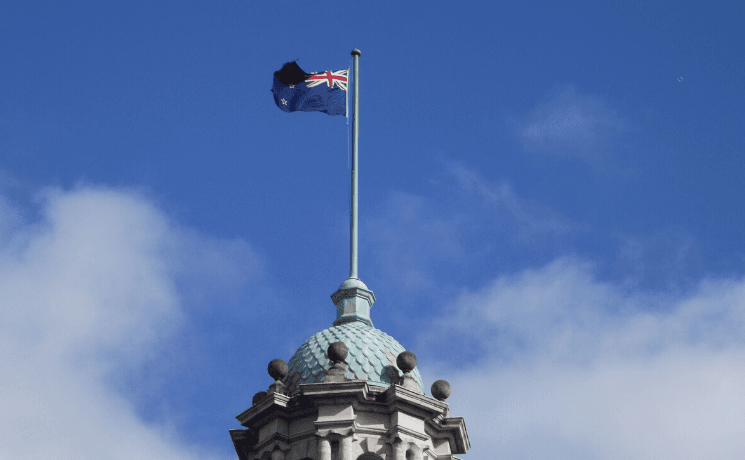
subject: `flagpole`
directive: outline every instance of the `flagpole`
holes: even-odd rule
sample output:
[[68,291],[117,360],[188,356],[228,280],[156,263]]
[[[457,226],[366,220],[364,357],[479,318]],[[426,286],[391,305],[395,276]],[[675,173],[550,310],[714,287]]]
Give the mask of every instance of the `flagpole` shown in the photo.
[[353,152],[352,165],[352,188],[350,236],[350,278],[358,278],[358,177],[359,173],[358,166],[358,160],[359,108],[358,104],[359,100],[358,88],[359,84],[359,57],[361,53],[359,49],[355,48],[351,53],[354,60],[353,99],[352,140],[352,148]]

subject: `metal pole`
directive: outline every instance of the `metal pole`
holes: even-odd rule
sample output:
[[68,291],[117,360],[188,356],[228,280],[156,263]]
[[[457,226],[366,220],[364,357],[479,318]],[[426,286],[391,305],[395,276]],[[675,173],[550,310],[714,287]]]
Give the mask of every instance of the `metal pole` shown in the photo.
[[353,156],[352,161],[352,200],[351,207],[350,244],[351,248],[350,261],[350,278],[358,278],[358,177],[359,173],[358,166],[358,143],[359,125],[358,121],[359,111],[359,96],[358,92],[359,80],[359,57],[361,53],[359,49],[355,48],[351,53],[354,58],[353,98],[352,141]]

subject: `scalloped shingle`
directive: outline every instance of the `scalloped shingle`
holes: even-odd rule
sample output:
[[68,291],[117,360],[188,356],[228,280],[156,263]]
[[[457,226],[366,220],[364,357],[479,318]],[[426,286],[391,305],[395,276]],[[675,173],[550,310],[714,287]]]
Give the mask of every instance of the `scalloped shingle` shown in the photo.
[[[298,390],[300,384],[321,382],[324,378],[323,370],[331,365],[325,353],[331,342],[342,341],[349,349],[347,377],[353,379],[367,380],[369,384],[386,387],[390,385],[392,379],[402,375],[395,362],[397,355],[406,350],[393,337],[363,322],[358,321],[343,324],[326,329],[309,338],[296,352],[288,363],[289,371],[284,383],[294,392]],[[424,387],[418,369],[410,372],[418,384],[420,392],[424,393]]]

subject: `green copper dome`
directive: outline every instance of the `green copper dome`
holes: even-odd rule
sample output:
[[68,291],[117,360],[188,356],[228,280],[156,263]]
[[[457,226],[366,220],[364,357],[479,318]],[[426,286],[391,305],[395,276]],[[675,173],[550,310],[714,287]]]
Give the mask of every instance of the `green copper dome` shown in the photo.
[[[351,379],[366,380],[369,384],[386,387],[403,375],[396,365],[396,357],[406,349],[392,337],[364,321],[358,320],[339,324],[319,332],[310,338],[298,349],[289,362],[289,372],[283,381],[292,393],[297,392],[300,384],[323,382],[325,377],[324,372],[331,364],[327,356],[327,350],[330,344],[339,341],[343,342],[350,350],[346,361],[348,365],[346,376]],[[424,387],[417,368],[410,373],[418,385],[420,392],[424,395]]]

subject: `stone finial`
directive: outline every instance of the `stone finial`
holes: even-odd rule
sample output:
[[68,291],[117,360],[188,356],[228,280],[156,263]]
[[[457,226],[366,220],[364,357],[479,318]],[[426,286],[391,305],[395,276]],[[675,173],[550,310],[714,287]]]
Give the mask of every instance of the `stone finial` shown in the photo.
[[397,356],[396,360],[396,364],[399,369],[404,372],[400,385],[408,390],[420,393],[419,387],[415,379],[411,376],[411,372],[416,368],[417,362],[416,355],[409,351],[404,351]]
[[270,376],[275,380],[282,380],[287,374],[289,370],[287,363],[282,359],[273,359],[269,364],[267,370]]
[[327,355],[329,359],[333,364],[340,363],[345,363],[347,358],[349,349],[343,342],[339,341],[333,343],[329,346],[327,351]]
[[252,401],[252,405],[254,405],[256,404],[267,396],[267,392],[263,391],[259,391],[253,396]]
[[417,360],[415,354],[409,351],[404,351],[397,356],[396,363],[398,368],[405,373],[409,373],[415,369],[417,364]]
[[285,361],[281,359],[274,359],[269,364],[267,370],[269,374],[275,381],[274,383],[270,385],[267,393],[274,393],[287,394],[287,389],[281,380],[285,378],[289,371],[289,367]]
[[337,309],[337,318],[333,325],[337,326],[348,322],[361,321],[371,326],[373,325],[370,316],[370,310],[375,301],[375,295],[362,281],[357,278],[348,278],[331,297],[333,302]]
[[450,384],[445,380],[440,379],[434,382],[431,388],[431,393],[434,398],[438,400],[443,401],[447,399],[451,394],[452,389]]
[[349,380],[346,376],[347,364],[345,361],[348,355],[348,347],[343,342],[339,341],[330,344],[327,350],[327,356],[332,364],[325,372],[325,382],[334,383],[343,382]]

